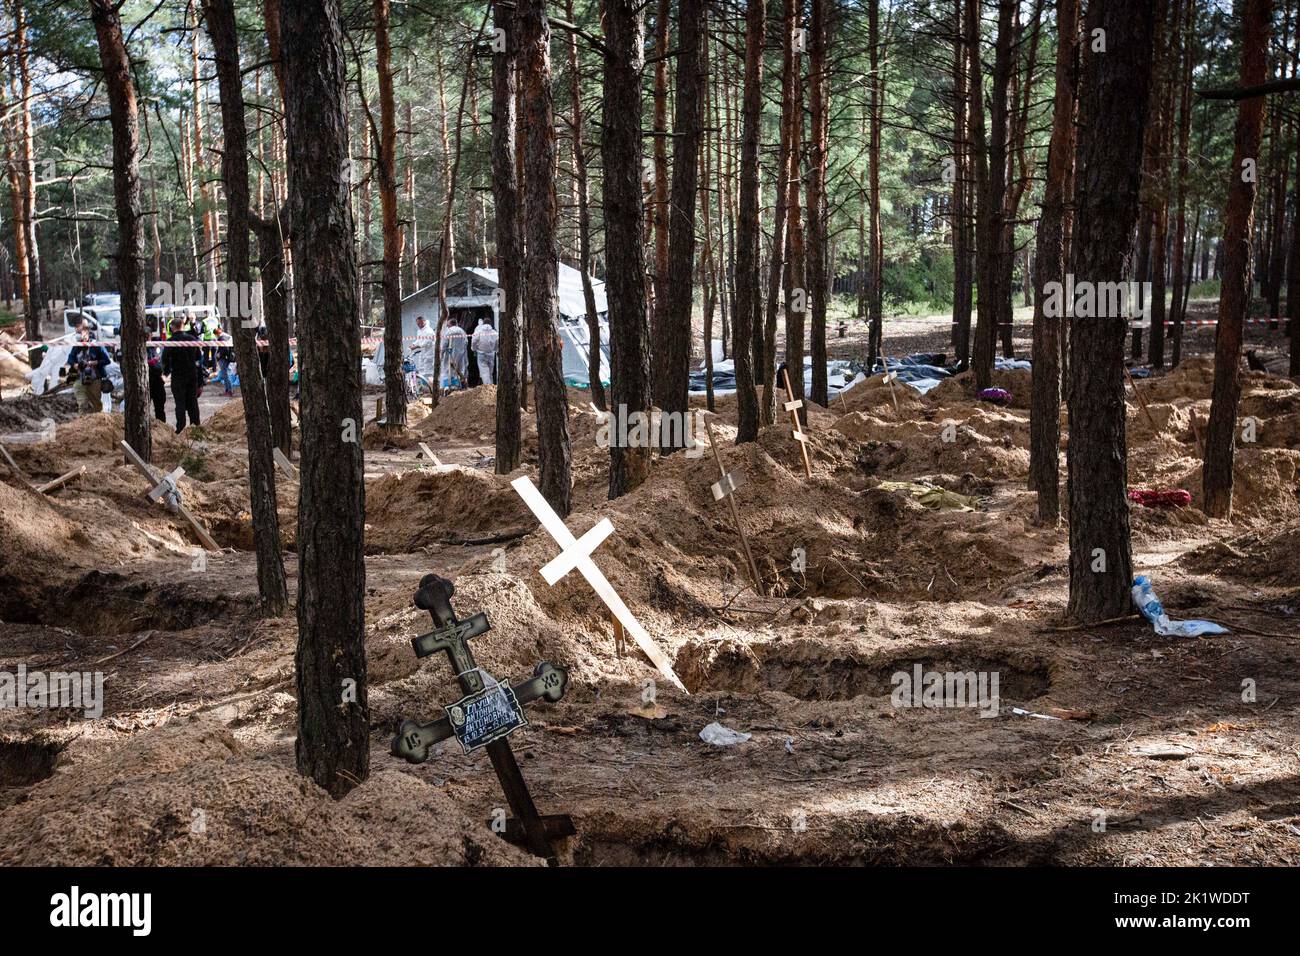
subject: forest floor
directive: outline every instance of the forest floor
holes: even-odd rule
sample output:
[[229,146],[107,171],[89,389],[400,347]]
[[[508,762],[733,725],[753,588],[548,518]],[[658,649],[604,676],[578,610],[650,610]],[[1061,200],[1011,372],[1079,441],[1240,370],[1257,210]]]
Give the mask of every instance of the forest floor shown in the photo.
[[[9,448],[33,481],[85,464],[87,474],[47,496],[31,492],[5,470],[0,508],[0,671],[102,671],[103,714],[36,707],[0,710],[0,864],[524,864],[538,862],[494,835],[490,824],[503,799],[487,757],[445,742],[427,763],[412,767],[388,754],[397,719],[431,720],[461,694],[442,655],[417,661],[408,642],[430,623],[410,602],[420,576],[434,570],[456,580],[458,613],[486,612],[493,628],[472,643],[481,668],[518,682],[542,659],[567,666],[572,682],[559,704],[533,704],[511,741],[542,813],[570,813],[579,833],[563,847],[563,861],[581,865],[737,863],[1082,864],[1300,864],[1300,386],[1275,374],[1247,373],[1240,416],[1257,419],[1256,441],[1237,445],[1234,519],[1210,520],[1202,512],[1193,413],[1206,422],[1212,373],[1210,328],[1191,334],[1180,369],[1140,381],[1156,427],[1129,396],[1130,485],[1192,492],[1187,509],[1131,509],[1135,571],[1150,576],[1171,617],[1218,620],[1232,633],[1197,639],[1161,637],[1140,617],[1077,630],[1061,625],[1068,585],[1066,529],[1039,526],[1027,479],[1029,372],[997,373],[1011,406],[982,404],[964,376],[921,395],[870,379],[809,420],[813,477],[806,480],[789,426],[765,427],[758,442],[735,447],[735,400],[719,399],[713,422],[726,466],[746,478],[735,497],[764,582],[749,588],[731,515],[709,492],[719,475],[711,457],[658,459],[640,489],[612,503],[606,497],[608,451],[596,446],[597,419],[581,391],[571,393],[575,535],[609,516],[615,529],[593,556],[691,691],[677,692],[634,649],[617,654],[607,610],[575,573],[549,588],[537,572],[559,549],[491,464],[495,390],[481,387],[414,414],[409,437],[395,444],[366,429],[368,695],[372,722],[371,777],[337,803],[295,773],[294,618],[258,620],[241,405],[231,401],[181,436],[158,424],[153,444],[158,467],[185,466],[184,501],[224,548],[203,561],[187,523],[146,499],[144,480],[120,459],[121,416],[77,416],[71,398],[8,398],[0,407],[0,432],[52,415],[58,422],[54,441]],[[922,670],[999,675],[997,708],[893,706],[895,674]],[[891,354],[946,350],[948,318],[886,332]],[[924,480],[973,499],[973,510],[933,510],[883,482]],[[296,482],[281,477],[279,506],[291,595],[296,592]],[[714,721],[752,736],[730,747],[704,743],[699,732]],[[1248,342],[1275,355],[1280,333],[1252,326]],[[518,474],[535,474],[535,428],[525,415],[526,462]],[[415,456],[423,440],[451,467],[432,468]],[[861,347],[832,337],[833,352]]]

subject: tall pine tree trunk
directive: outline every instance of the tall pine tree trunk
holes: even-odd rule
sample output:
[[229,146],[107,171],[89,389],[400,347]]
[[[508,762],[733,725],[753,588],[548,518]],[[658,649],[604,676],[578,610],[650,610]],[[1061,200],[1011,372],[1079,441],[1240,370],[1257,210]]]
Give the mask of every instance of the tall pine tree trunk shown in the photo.
[[[1258,96],[1240,100],[1234,134],[1235,147],[1228,185],[1228,196],[1224,215],[1223,266],[1215,354],[1215,370],[1202,473],[1204,512],[1211,517],[1231,518],[1236,421],[1241,389],[1240,359],[1244,322],[1248,309],[1252,279],[1252,236],[1265,100]],[[1235,10],[1244,23],[1240,86],[1247,87],[1262,84],[1267,78],[1268,40],[1271,11],[1271,0],[1236,0]]]
[[765,31],[765,0],[747,0],[745,60],[742,113],[743,117],[740,169],[740,189],[735,256],[736,286],[736,305],[732,331],[738,407],[738,425],[737,442],[755,441],[758,435],[759,413],[753,366],[753,331],[759,296],[760,275],[759,250],[759,207],[758,154],[762,98],[762,53]]
[[826,322],[828,289],[827,272],[827,145],[829,114],[827,86],[827,41],[826,0],[811,0],[809,77],[810,119],[810,169],[808,191],[807,276],[811,319],[810,352],[812,366],[811,400],[824,407],[828,405]]
[[[643,210],[641,176],[641,77],[644,65],[642,12],[638,0],[605,0],[602,150],[604,168],[603,197],[606,261],[619,266],[608,270],[607,285],[611,347],[611,406],[614,411],[645,412],[650,404],[649,328],[646,298],[645,255],[642,239]],[[638,487],[649,473],[649,448],[624,447],[611,437],[609,497],[614,499]]]
[[[280,617],[288,608],[287,586],[281,552],[271,425],[264,382],[257,352],[255,319],[250,315],[230,316],[239,371],[249,459],[250,505],[261,611],[267,617]],[[239,291],[250,287],[250,205],[246,129],[238,43],[233,0],[204,0],[204,14],[213,48],[220,93],[224,137],[222,167],[227,205],[226,265],[228,282]],[[252,302],[241,293],[238,300]]]
[[520,203],[516,156],[517,30],[510,7],[497,2],[493,7],[495,35],[504,39],[504,46],[499,43],[494,46],[492,60],[492,184],[495,214],[497,263],[502,295],[498,312],[498,369],[495,444],[495,467],[498,474],[506,474],[518,467],[521,455],[521,390],[520,359],[522,332],[522,245],[520,231]]
[[[1124,389],[1124,347],[1128,322],[1123,316],[1077,318],[1070,325],[1070,361],[1068,471],[1070,595],[1068,613],[1079,622],[1092,623],[1131,611],[1132,564],[1127,492],[1126,407]],[[1120,283],[1127,274],[1137,210],[1150,85],[1154,19],[1150,6],[1123,0],[1089,0],[1084,33],[1086,37],[1104,36],[1106,50],[1089,56],[1080,89],[1081,126],[1076,193],[1079,198],[1073,239],[1076,282]]]
[[361,442],[362,414],[355,226],[349,201],[350,181],[344,59],[339,0],[282,0],[281,19],[286,87],[286,109],[293,258],[300,267],[295,285],[297,313],[304,318],[298,330],[302,406],[298,546],[299,559],[297,677],[298,711],[297,767],[336,798],[344,795],[368,776],[370,726],[366,684],[364,526],[365,502]]
[[1078,24],[1079,0],[1057,0],[1058,45],[1052,132],[1049,147],[1047,178],[1036,246],[1038,293],[1035,298],[1032,362],[1033,367],[1030,442],[1030,487],[1037,492],[1038,520],[1054,525],[1059,519],[1060,373],[1060,348],[1061,316],[1044,315],[1045,286],[1049,283],[1065,283],[1065,211],[1074,198],[1067,192],[1074,162],[1076,97],[1075,78],[1079,40]]
[[125,440],[147,463],[152,455],[146,352],[147,328],[145,310],[144,268],[145,250],[139,170],[140,136],[136,92],[117,7],[107,0],[92,0],[91,9],[110,106],[113,146],[113,178],[114,204],[118,225],[117,268],[121,301],[121,364],[125,393]]
[[561,518],[568,515],[571,505],[571,452],[567,426],[568,403],[562,365],[562,348],[556,328],[556,289],[558,264],[556,250],[556,148],[549,49],[550,29],[543,0],[520,0],[518,5],[519,51],[519,81],[522,92],[525,153],[524,201],[526,230],[524,308],[533,376],[534,402],[538,428],[539,489]]
[[[691,348],[696,206],[699,146],[701,137],[701,107],[705,88],[700,56],[706,0],[681,0],[679,7],[678,45],[671,190],[669,208],[668,282],[656,311],[662,313],[663,341],[656,344],[666,349],[654,386],[655,404],[665,413],[687,414]],[[666,450],[685,446],[685,428],[664,429],[659,445]]]
[[401,300],[401,272],[404,238],[399,219],[396,168],[396,113],[389,35],[390,0],[374,0],[374,13],[380,116],[377,170],[382,215],[383,261],[385,419],[388,430],[402,430],[407,420],[405,376],[402,370],[403,356],[403,330]]

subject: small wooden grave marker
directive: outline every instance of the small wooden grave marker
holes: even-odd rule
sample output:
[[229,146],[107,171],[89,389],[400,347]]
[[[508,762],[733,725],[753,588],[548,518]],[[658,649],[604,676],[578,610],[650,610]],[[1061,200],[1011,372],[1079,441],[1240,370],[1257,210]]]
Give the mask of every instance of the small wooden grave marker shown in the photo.
[[897,377],[897,373],[890,371],[887,358],[884,353],[882,347],[880,355],[884,371],[884,378],[889,387],[892,401],[897,413],[899,409],[898,402],[894,382]]
[[147,495],[151,500],[158,501],[170,496],[175,511],[185,518],[192,527],[205,549],[212,552],[220,552],[220,547],[201,524],[178,498],[175,480],[185,473],[178,467],[171,475],[161,476],[137,454],[127,441],[123,440],[120,443],[129,459],[152,486]]
[[69,471],[50,481],[36,487],[37,491],[43,494],[46,494],[60,487],[73,479],[83,475],[87,470],[86,466],[80,466]]
[[710,444],[720,475],[720,480],[712,485],[711,489],[715,500],[725,499],[729,506],[737,531],[742,543],[744,555],[757,593],[762,595],[762,583],[740,517],[740,513],[733,496],[734,491],[743,483],[743,477],[734,472],[728,473],[725,469],[714,436],[711,421],[706,418],[706,428]]
[[802,400],[795,400],[787,369],[782,369],[787,400],[784,404],[784,409],[790,413],[793,437],[799,442],[806,478],[812,478],[812,472],[810,459],[807,447],[808,439],[805,433],[801,429],[798,410],[804,405]]
[[433,464],[440,467],[443,464],[438,457],[425,442],[419,442],[418,446],[420,450],[417,454],[417,458],[422,455]]
[[542,660],[530,680],[511,686],[502,683],[488,687],[468,645],[469,639],[492,628],[484,613],[459,621],[450,603],[455,588],[451,581],[431,573],[422,578],[413,603],[431,614],[436,629],[411,640],[418,658],[445,651],[465,697],[445,707],[445,716],[424,725],[403,719],[392,742],[391,753],[412,763],[424,763],[433,744],[454,736],[467,754],[485,747],[497,774],[514,817],[506,822],[505,838],[554,863],[553,841],[577,833],[569,815],[539,815],[506,736],[527,723],[522,706],[541,698],[554,703],[564,695],[568,680],[567,671]]
[[1153,437],[1159,430],[1147,404],[1146,399],[1140,391],[1128,368],[1125,364],[1124,369],[1125,374],[1137,400],[1138,401],[1153,432]]

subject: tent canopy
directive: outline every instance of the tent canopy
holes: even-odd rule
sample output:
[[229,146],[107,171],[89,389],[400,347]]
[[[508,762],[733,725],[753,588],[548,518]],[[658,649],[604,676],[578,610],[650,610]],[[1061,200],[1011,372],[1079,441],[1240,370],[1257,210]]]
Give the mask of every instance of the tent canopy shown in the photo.
[[[563,370],[566,383],[579,387],[589,386],[588,342],[589,338],[581,271],[559,262],[557,280],[557,330],[562,344]],[[451,314],[459,310],[471,310],[485,316],[490,315],[495,325],[498,317],[499,274],[496,268],[465,266],[443,279],[446,306]],[[423,316],[431,327],[436,328],[439,314],[439,282],[434,282],[402,299],[403,335],[408,351],[417,333],[416,317]],[[609,384],[609,357],[606,290],[603,282],[592,277],[591,281],[601,333],[601,380]],[[383,365],[383,347],[381,343],[374,360],[381,369]]]

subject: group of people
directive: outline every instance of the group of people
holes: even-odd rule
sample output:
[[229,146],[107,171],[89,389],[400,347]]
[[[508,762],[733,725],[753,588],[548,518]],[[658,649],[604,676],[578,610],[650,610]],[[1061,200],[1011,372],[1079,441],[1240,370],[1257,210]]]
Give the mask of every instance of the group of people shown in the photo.
[[[169,381],[174,405],[175,428],[178,433],[189,424],[200,424],[199,398],[203,387],[214,373],[226,396],[234,395],[235,352],[230,334],[221,330],[204,328],[191,319],[175,318],[168,325],[166,341],[175,345],[153,345],[146,348],[150,397],[157,420],[166,422],[166,402]],[[108,349],[93,342],[94,331],[88,323],[78,326],[78,341],[69,353],[66,365],[78,404],[78,411],[83,414],[98,412],[103,408],[103,395],[114,390],[108,371],[113,359]],[[264,373],[267,357],[264,353],[263,361]]]
[[472,336],[468,336],[463,328],[455,322],[445,323],[442,333],[440,364],[438,360],[437,333],[422,315],[416,318],[417,331],[410,355],[418,373],[431,382],[437,373],[440,388],[445,391],[467,388],[469,384],[468,352],[474,351],[481,384],[494,384],[498,334],[491,322],[485,318],[480,318]]

